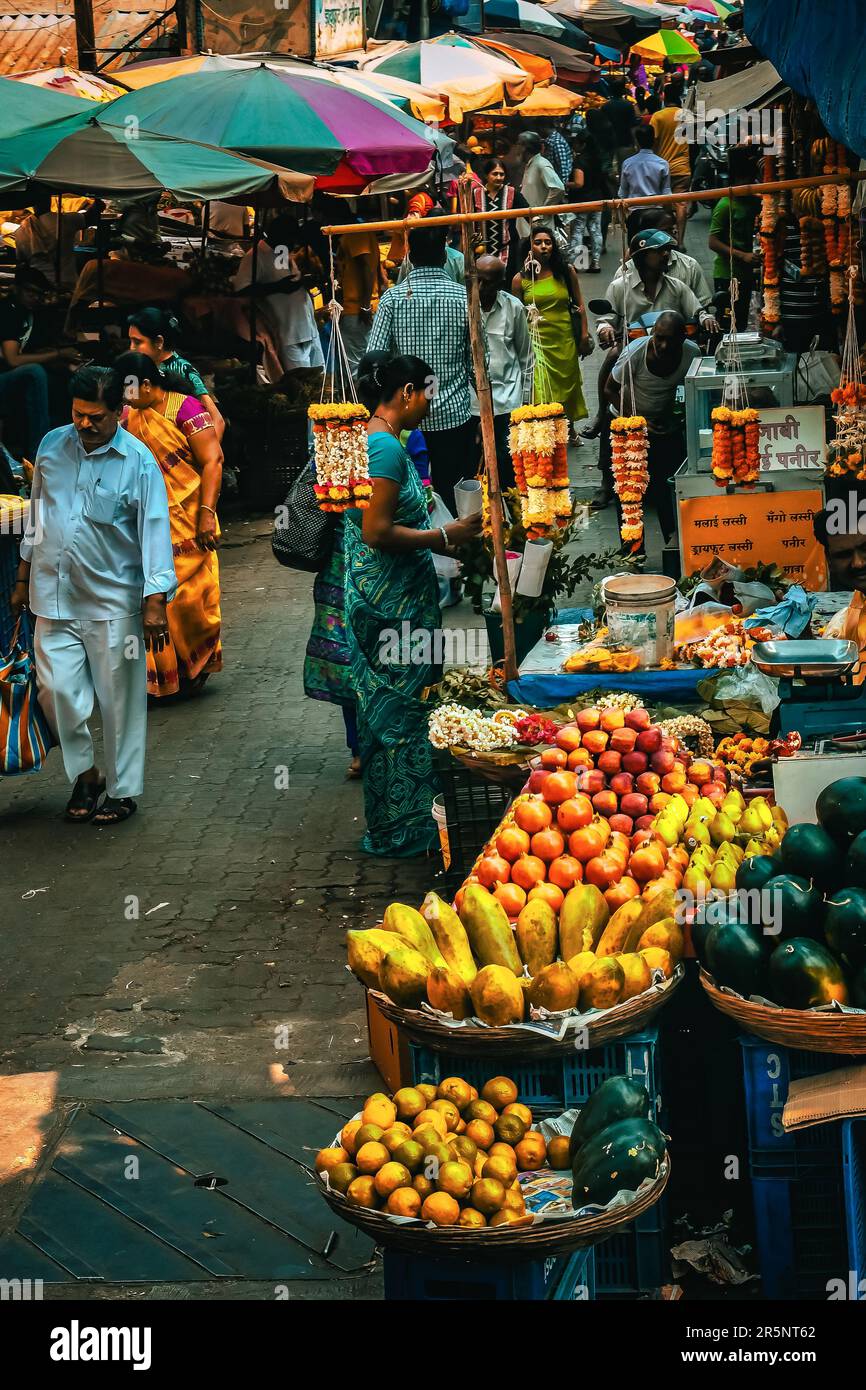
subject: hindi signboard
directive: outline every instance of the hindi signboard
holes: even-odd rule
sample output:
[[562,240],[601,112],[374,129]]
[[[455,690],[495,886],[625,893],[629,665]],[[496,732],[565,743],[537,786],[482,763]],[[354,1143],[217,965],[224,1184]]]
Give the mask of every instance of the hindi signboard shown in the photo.
[[365,44],[364,0],[315,0],[315,54],[317,58],[337,56],[356,49],[363,49]]
[[679,502],[681,543],[684,574],[691,574],[705,568],[717,554],[732,565],[746,569],[758,563],[777,563],[791,582],[802,583],[808,590],[819,591],[827,588],[827,572],[823,549],[814,536],[812,526],[813,515],[823,507],[821,487],[783,492],[739,492],[729,495],[721,491],[713,495],[685,498]]
[[827,449],[825,413],[820,405],[759,409],[760,455],[760,472],[779,471],[795,471],[822,467],[826,461]]

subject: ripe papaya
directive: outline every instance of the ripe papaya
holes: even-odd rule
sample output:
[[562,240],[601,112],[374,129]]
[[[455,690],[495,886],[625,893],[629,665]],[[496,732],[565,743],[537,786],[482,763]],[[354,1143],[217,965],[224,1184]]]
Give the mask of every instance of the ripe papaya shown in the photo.
[[591,951],[581,952],[571,958],[566,962],[580,982],[586,973],[595,962],[596,958],[595,953]]
[[517,918],[515,934],[519,953],[534,978],[543,968],[555,962],[557,949],[557,927],[556,914],[548,902],[537,899],[526,904]]
[[447,963],[437,945],[428,924],[417,910],[400,902],[390,904],[385,911],[383,919],[383,928],[400,936],[430,961],[434,965],[441,966]]
[[508,918],[502,905],[480,884],[469,883],[466,887],[460,909],[460,920],[466,929],[474,957],[482,967],[492,965],[503,966],[517,976],[523,974],[523,968]]
[[563,962],[555,962],[546,966],[535,975],[528,991],[529,1003],[536,1008],[543,1008],[550,1012],[568,1011],[574,1008],[577,1002],[580,985],[579,977]]
[[461,1020],[471,1016],[473,1011],[471,999],[465,982],[451,967],[433,967],[427,979],[427,1000],[433,1008],[452,1014],[455,1020]]
[[641,899],[630,899],[615,911],[608,922],[596,946],[596,954],[600,957],[614,956],[633,949],[630,939],[634,927],[641,921],[644,904]]
[[651,970],[645,959],[637,953],[625,953],[616,956],[615,959],[622,969],[625,979],[624,989],[621,997],[623,1001],[641,994],[650,987],[652,980]]
[[428,959],[403,940],[400,945],[386,952],[379,969],[379,988],[395,1003],[405,1007],[416,1008],[427,996],[427,979],[432,968]]
[[402,943],[403,939],[395,933],[376,928],[365,930],[350,930],[346,932],[348,963],[352,971],[367,987],[375,989],[379,988],[379,970],[383,957],[387,951]]
[[666,918],[646,928],[635,945],[638,951],[651,947],[658,947],[668,952],[674,961],[680,961],[684,951],[684,938],[681,930],[673,918]]
[[508,967],[493,964],[483,967],[477,974],[470,988],[470,995],[475,1015],[490,1026],[501,1026],[505,1024],[521,1022],[524,1016],[526,996],[516,976]]
[[607,1009],[620,1002],[625,986],[625,977],[622,968],[613,956],[609,956],[596,959],[580,980],[579,999],[579,1007],[582,1012],[594,1009]]
[[567,961],[577,954],[594,949],[609,919],[609,909],[602,892],[596,885],[582,883],[568,891],[560,909],[559,920],[560,956]]
[[428,892],[419,911],[429,927],[438,948],[444,957],[447,964],[468,986],[475,977],[477,970],[465,928],[453,908],[434,892]]

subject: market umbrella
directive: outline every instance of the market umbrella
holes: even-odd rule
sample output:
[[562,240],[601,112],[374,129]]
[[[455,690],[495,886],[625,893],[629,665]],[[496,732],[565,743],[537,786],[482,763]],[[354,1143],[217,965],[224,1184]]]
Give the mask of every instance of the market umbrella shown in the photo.
[[566,30],[566,24],[555,14],[548,11],[540,5],[527,0],[484,0],[483,7],[484,24],[519,30],[524,32],[540,34],[555,39],[560,39]]
[[77,69],[61,66],[30,74],[17,79],[27,84],[58,91],[93,102],[107,102],[124,93],[125,87],[92,73],[84,72]]
[[204,54],[197,54],[188,57],[152,59],[128,65],[118,70],[117,75],[126,87],[135,90],[177,77],[190,75],[197,72],[210,72],[231,69],[235,62],[234,55]]
[[318,185],[345,192],[357,191],[379,176],[395,173],[416,174],[430,167],[431,147],[419,122],[390,104],[292,68],[234,63],[229,67],[181,76],[127,94],[108,107],[113,124],[135,119],[147,131],[179,137],[271,161],[317,177]]
[[715,21],[724,21],[734,12],[736,7],[721,0],[685,0],[685,7],[690,11],[695,12],[693,17],[698,19],[708,17]]
[[315,184],[311,176],[240,157],[212,147],[139,129],[133,137],[129,125],[109,123],[110,106],[102,117],[75,115],[0,139],[0,190],[27,191],[32,183],[47,191],[117,197],[151,194],[168,190],[183,198],[202,200],[248,197],[278,190],[282,196],[297,202],[310,199]]
[[553,0],[545,9],[578,25],[593,40],[621,50],[638,41],[641,36],[652,33],[670,14],[670,10],[662,4],[630,4],[623,0]]
[[522,101],[532,90],[535,80],[523,67],[499,54],[488,52],[466,37],[451,34],[435,39],[393,48],[383,55],[374,53],[360,61],[361,70],[387,73],[429,87],[448,96],[453,121],[461,120],[464,114],[512,101]]
[[0,77],[0,138],[53,122],[66,116],[83,113],[92,114],[92,104],[88,101],[49,89],[36,88],[11,79]]
[[581,98],[574,93],[557,84],[541,87],[536,87],[525,100],[516,106],[507,108],[508,114],[520,116],[527,119],[540,117],[559,118],[569,116],[581,102]]
[[597,75],[596,65],[585,57],[557,42],[538,35],[511,33],[505,34],[487,32],[483,37],[476,38],[475,42],[518,59],[536,79],[536,85],[542,80],[565,79],[586,80]]
[[651,62],[661,63],[666,59],[678,64],[691,64],[701,61],[701,53],[695,44],[676,30],[663,29],[631,46],[631,52]]

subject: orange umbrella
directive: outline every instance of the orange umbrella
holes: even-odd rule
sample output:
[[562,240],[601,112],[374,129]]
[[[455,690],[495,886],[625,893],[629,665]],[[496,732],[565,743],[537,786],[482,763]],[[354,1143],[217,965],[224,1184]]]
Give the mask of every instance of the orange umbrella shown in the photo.
[[507,43],[484,36],[472,39],[474,43],[503,54],[530,73],[535,80],[536,85],[545,85],[554,82],[556,74],[554,65],[550,60],[529,52],[514,48]]

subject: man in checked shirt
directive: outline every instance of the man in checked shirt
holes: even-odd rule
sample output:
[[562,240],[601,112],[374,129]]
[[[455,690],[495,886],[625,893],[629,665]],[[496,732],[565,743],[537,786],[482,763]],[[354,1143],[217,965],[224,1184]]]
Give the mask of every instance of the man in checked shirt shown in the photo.
[[380,351],[417,357],[431,366],[433,375],[429,386],[430,406],[424,425],[433,485],[450,509],[454,504],[453,488],[461,479],[475,477],[476,463],[474,440],[475,428],[471,413],[470,393],[471,355],[466,290],[445,272],[446,236],[443,226],[412,228],[408,238],[411,269],[404,280],[387,290],[381,297],[368,342],[368,352]]

